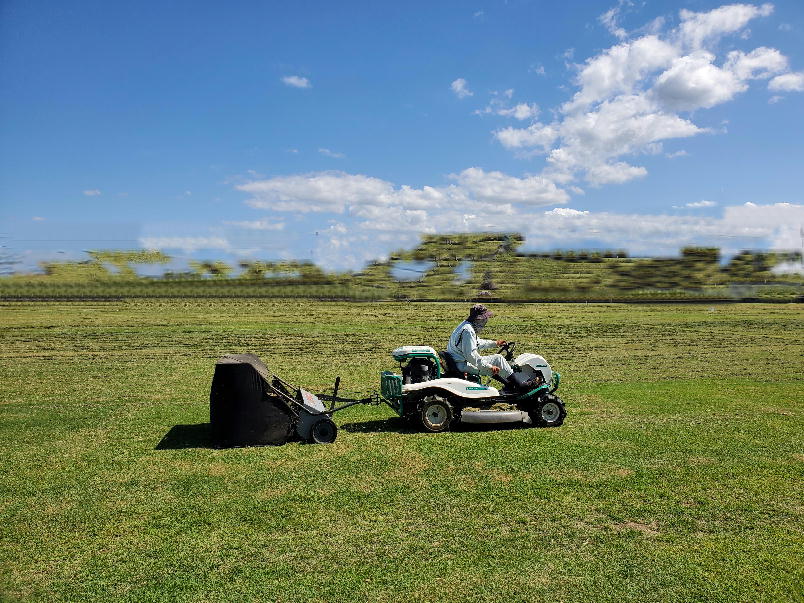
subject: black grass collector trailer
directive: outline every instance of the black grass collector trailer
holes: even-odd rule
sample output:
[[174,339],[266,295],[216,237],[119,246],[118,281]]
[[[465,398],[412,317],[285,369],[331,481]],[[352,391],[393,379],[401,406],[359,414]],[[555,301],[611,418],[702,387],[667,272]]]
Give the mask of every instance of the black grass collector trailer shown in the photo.
[[[317,396],[301,388],[296,387],[271,374],[267,366],[255,354],[233,354],[224,356],[217,361],[210,393],[210,420],[213,446],[220,448],[268,445],[280,445],[295,439],[315,443],[330,443],[336,440],[337,428],[331,417],[334,412],[358,404],[380,402],[376,395],[368,398],[351,400],[338,397],[338,380],[332,396]],[[329,408],[324,406],[321,397],[332,402]],[[346,402],[338,407],[334,406],[336,402]]]

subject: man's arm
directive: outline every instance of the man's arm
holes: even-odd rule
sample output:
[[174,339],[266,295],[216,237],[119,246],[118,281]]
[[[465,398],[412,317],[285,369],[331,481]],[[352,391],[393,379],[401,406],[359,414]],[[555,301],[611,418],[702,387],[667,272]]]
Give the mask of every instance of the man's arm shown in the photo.
[[499,345],[497,341],[493,340],[482,339],[478,338],[478,349],[483,350],[495,347]]

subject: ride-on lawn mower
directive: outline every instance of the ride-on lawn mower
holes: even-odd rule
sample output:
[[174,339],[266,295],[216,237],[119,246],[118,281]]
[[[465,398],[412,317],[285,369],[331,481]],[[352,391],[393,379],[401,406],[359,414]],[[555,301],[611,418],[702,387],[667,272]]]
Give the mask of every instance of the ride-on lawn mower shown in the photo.
[[362,398],[339,396],[340,376],[336,379],[332,394],[315,395],[270,373],[268,368],[255,354],[238,354],[223,356],[217,363],[210,394],[210,421],[214,446],[221,447],[282,444],[294,438],[314,443],[332,443],[337,435],[337,428],[331,417],[334,413],[358,404],[379,404],[384,402],[403,418],[429,432],[443,432],[458,423],[509,423],[522,422],[545,427],[561,426],[566,415],[564,404],[554,393],[561,378],[540,355],[526,353],[513,358],[514,342],[500,348],[514,369],[515,389],[503,392],[481,383],[479,378],[459,371],[447,353],[437,354],[433,348],[425,346],[403,346],[392,351],[393,358],[400,363],[401,375],[386,371],[381,374],[381,393]]
[[508,423],[520,421],[543,427],[556,427],[562,424],[566,415],[564,402],[554,393],[560,384],[560,374],[553,371],[543,356],[525,352],[514,358],[515,342],[511,342],[502,346],[499,351],[511,363],[517,387],[510,391],[481,384],[479,377],[459,371],[448,352],[437,353],[433,348],[426,346],[402,346],[392,352],[393,358],[400,363],[401,375],[386,371],[381,374],[381,394],[386,403],[405,419],[429,432],[439,432],[447,430],[458,423]]

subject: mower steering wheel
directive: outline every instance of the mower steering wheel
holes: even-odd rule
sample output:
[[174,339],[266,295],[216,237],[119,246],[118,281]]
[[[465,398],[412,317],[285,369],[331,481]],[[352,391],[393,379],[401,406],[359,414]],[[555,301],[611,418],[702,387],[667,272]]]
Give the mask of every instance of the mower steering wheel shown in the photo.
[[516,346],[516,342],[511,341],[506,343],[501,346],[498,353],[503,354],[504,352],[504,356],[507,361],[511,361],[513,359],[515,346]]

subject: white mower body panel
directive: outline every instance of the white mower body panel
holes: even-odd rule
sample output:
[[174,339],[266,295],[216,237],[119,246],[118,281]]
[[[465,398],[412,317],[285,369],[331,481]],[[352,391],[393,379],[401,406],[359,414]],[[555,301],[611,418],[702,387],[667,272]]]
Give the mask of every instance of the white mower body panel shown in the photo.
[[442,378],[411,384],[403,384],[402,389],[403,393],[407,393],[429,389],[441,389],[448,393],[464,399],[480,399],[499,396],[499,392],[496,388],[479,384],[475,382],[457,378]]
[[438,356],[436,350],[429,346],[414,346],[409,345],[405,346],[400,346],[392,351],[392,357],[398,360],[414,356],[430,356],[437,360]]
[[512,374],[519,384],[525,383],[535,377],[537,371],[541,371],[546,383],[551,383],[553,373],[551,368],[547,361],[540,355],[529,353],[522,353],[515,358],[512,364],[520,368],[521,370]]

